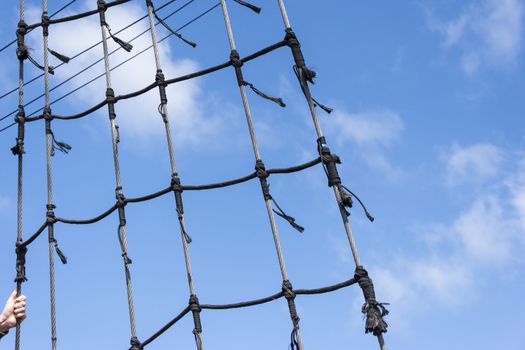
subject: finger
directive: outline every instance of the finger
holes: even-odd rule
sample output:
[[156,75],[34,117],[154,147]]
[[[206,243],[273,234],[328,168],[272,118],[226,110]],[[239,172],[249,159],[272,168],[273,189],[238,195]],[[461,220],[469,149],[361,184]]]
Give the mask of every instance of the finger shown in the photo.
[[15,318],[20,321],[25,319],[26,317],[26,313],[24,312],[25,313],[15,314]]
[[24,295],[22,295],[17,298],[16,299],[17,302],[22,301],[28,300],[26,299],[28,298]]
[[20,302],[16,302],[14,305],[14,307],[15,309],[25,307],[26,305],[27,304],[23,301],[18,301]]
[[25,315],[26,313],[25,307],[24,309],[19,309],[14,311],[15,318],[16,317],[18,318],[21,317],[21,315]]

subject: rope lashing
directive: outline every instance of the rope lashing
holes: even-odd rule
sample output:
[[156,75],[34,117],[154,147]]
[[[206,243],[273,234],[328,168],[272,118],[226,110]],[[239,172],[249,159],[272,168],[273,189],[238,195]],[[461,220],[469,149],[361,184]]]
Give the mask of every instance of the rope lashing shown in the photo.
[[313,101],[314,106],[318,106],[322,109],[329,114],[333,112],[333,109],[324,105],[325,104],[320,103],[313,97],[311,95],[309,91],[307,93],[305,85],[309,82],[313,84],[315,83],[314,79],[316,78],[317,74],[316,72],[307,67],[304,56],[302,52],[301,45],[296,35],[292,29],[288,28],[286,31],[285,40],[291,49],[295,62],[294,71],[299,81],[304,94]]
[[168,86],[166,82],[165,77],[162,70],[158,69],[156,73],[155,80],[156,83],[159,88],[160,103],[158,109],[159,114],[161,115],[164,123],[168,123],[166,107],[168,102],[166,87]]
[[122,230],[127,225],[126,216],[125,209],[124,209],[127,204],[125,196],[122,192],[122,188],[118,187],[116,190],[117,210],[119,219],[119,223],[117,231],[120,245],[121,249],[121,254],[123,258],[126,269],[126,273],[128,273],[127,269],[128,265],[132,264],[132,259],[129,257],[127,249],[124,243],[123,233]]
[[295,303],[296,294],[293,289],[291,282],[287,280],[284,280],[282,286],[282,292],[288,303],[289,310],[293,325],[293,329],[292,330],[291,335],[290,350],[300,350],[297,331],[298,333],[300,319],[298,315]]
[[182,194],[183,190],[181,185],[181,181],[177,174],[172,176],[171,184],[171,188],[175,196],[176,206],[177,215],[181,231],[187,244],[191,244],[193,240],[192,240],[191,236],[187,233],[187,231],[183,222],[184,218],[184,209],[183,205]]
[[16,35],[17,45],[16,53],[19,60],[23,60],[27,59],[29,55],[29,51],[26,45],[25,44],[25,36],[27,33],[27,24],[25,21],[21,20],[18,23],[18,27],[16,31]]
[[64,142],[58,141],[56,139],[54,133],[51,128],[51,123],[52,117],[51,108],[49,107],[45,107],[44,110],[44,118],[46,122],[46,134],[50,135],[52,140],[52,145],[51,154],[49,155],[54,156],[55,154],[55,150],[57,150],[65,154],[67,154],[72,148],[70,145]]
[[[326,145],[326,139],[323,137],[318,140],[318,149],[328,181],[328,186],[332,187],[337,186],[341,199],[341,203],[344,207],[351,208],[353,207],[353,202],[352,197],[355,198],[363,209],[367,218],[372,222],[375,220],[359,197],[353,192],[345,186],[342,183],[337,167],[338,164],[341,164],[341,159],[336,155],[332,153]],[[350,215],[348,211],[346,215]]]
[[151,0],[146,0],[147,6],[151,6],[152,10],[154,16],[161,25],[175,36],[185,43],[194,48],[197,47],[197,43],[188,40],[170,26],[159,16],[158,15],[155,9]]
[[296,219],[294,217],[287,215],[275,200],[276,199],[272,197],[272,201],[275,205],[277,207],[278,211],[274,209],[273,210],[274,213],[285,220],[295,229],[301,233],[303,233],[305,229],[300,225],[296,223]]
[[195,335],[195,339],[197,344],[197,348],[200,349],[202,348],[202,344],[200,342],[198,335],[202,333],[202,325],[201,321],[200,314],[202,310],[197,296],[193,294],[190,297],[189,302],[190,310],[193,316],[194,323],[194,327],[193,334]]
[[260,14],[262,10],[261,8],[245,1],[239,0],[233,0],[237,3],[243,6],[248,8],[254,12],[258,14]]
[[[46,68],[38,63],[29,53],[29,50],[25,43],[25,37],[28,32],[28,24],[23,20],[18,21],[18,27],[16,33],[17,48],[16,51],[17,56],[20,61],[27,59],[36,67],[41,70],[45,72]],[[52,67],[48,67],[48,74],[54,74],[54,71]],[[47,25],[44,28],[44,36],[47,32]]]
[[15,155],[21,155],[25,153],[24,149],[25,127],[25,111],[23,106],[19,106],[19,111],[17,115],[15,117],[15,122],[19,125],[18,130],[18,134],[16,140],[16,145],[11,148],[11,152]]
[[23,242],[19,241],[18,241],[16,245],[15,254],[16,252],[16,276],[14,282],[21,283],[25,282],[27,281],[26,272],[26,254],[28,250],[26,246],[21,243]]
[[362,313],[366,316],[365,333],[371,333],[376,336],[387,332],[388,325],[383,317],[389,314],[389,312],[386,308],[387,303],[377,303],[374,289],[374,285],[365,268],[361,266],[357,266],[356,268],[354,277],[361,288],[364,296],[365,302],[362,307]]
[[123,49],[128,52],[131,52],[133,48],[133,45],[119,38],[113,34],[112,33],[111,28],[107,22],[106,20],[105,13],[107,9],[107,5],[105,1],[103,0],[98,0],[97,2],[97,6],[100,16],[101,25],[103,25],[107,30],[110,37]]
[[53,245],[56,253],[60,259],[63,264],[67,264],[68,261],[65,255],[59,247],[58,242],[54,235],[54,229],[53,227],[57,220],[55,216],[54,210],[57,207],[53,204],[48,204],[46,214],[46,222],[50,231],[48,238],[48,242]]
[[131,337],[130,342],[131,348],[130,346],[129,350],[141,350],[142,348],[142,346],[140,342],[136,336],[132,336],[134,337]]

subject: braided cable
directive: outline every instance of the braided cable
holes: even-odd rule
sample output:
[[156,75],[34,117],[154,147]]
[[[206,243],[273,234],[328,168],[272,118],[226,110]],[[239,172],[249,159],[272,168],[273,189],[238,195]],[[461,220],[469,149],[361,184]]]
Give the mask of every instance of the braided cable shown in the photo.
[[[225,0],[221,0],[221,3],[225,26],[231,50],[231,57],[235,70],[245,114],[253,150],[256,161],[256,168],[262,172],[258,175],[260,179],[261,185],[273,238],[283,282],[283,286],[289,283],[285,260],[283,254],[277,226],[275,220],[274,211],[272,205],[272,198],[269,192],[268,185],[266,181],[267,174],[265,170],[262,162],[257,140],[250,106],[246,92],[246,86],[242,77],[242,63],[239,59],[237,51],[232,27],[227,5]],[[295,311],[295,303],[293,298],[288,300],[290,314],[294,327],[294,332],[297,336],[298,350],[303,350],[303,346],[301,333],[299,325],[299,319]]]
[[[284,0],[278,0],[278,3],[287,35],[292,34],[296,42],[295,47],[291,47],[296,64],[294,68],[295,69],[302,89],[309,108],[312,119],[317,135],[319,145],[325,144],[326,140],[322,131],[316,109],[316,105],[310,91],[308,80],[311,80],[315,74],[311,75],[304,63],[304,59],[300,50],[300,45],[295,37],[290,22],[284,2]],[[340,186],[332,186],[337,203],[354,260],[356,267],[361,267],[361,261],[353,233],[349,222],[347,213],[343,203]],[[386,350],[386,347],[383,336],[380,332],[377,336],[381,350]]]
[[[117,232],[121,246],[124,266],[128,305],[130,324],[131,337],[132,341],[136,338],[136,324],[133,299],[133,292],[130,269],[131,260],[128,256],[127,237],[126,230],[125,209],[124,204],[118,207],[119,221],[119,226]],[[116,195],[118,200],[123,199],[119,159],[118,152],[118,132],[115,120],[116,117],[114,105],[112,103],[108,105],[108,113],[110,121],[114,167],[116,186]],[[105,73],[107,92],[108,98],[114,97],[112,88],[108,47],[106,30],[108,25],[105,21],[105,11],[99,11],[101,34],[104,59]],[[106,6],[105,1],[99,0],[96,6]]]

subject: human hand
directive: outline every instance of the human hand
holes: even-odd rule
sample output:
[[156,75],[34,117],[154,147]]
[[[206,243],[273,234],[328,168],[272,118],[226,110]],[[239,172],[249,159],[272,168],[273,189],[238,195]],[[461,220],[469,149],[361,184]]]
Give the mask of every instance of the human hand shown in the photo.
[[26,303],[27,297],[23,295],[17,297],[17,290],[15,289],[11,294],[7,301],[3,310],[0,316],[0,332],[4,332],[16,326],[17,321],[23,321],[26,317]]

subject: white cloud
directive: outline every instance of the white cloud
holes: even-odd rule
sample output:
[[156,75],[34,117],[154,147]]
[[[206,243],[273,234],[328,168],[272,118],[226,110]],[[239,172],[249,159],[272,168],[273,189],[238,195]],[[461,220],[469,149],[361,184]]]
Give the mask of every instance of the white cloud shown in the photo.
[[457,145],[453,145],[442,156],[446,164],[446,169],[447,173],[446,177],[448,185],[458,185],[468,183],[480,184],[497,176],[499,171],[500,166],[503,160],[502,152],[496,147],[490,144],[476,144],[466,147],[461,147]]
[[[227,116],[232,108],[223,104],[212,96],[204,94],[197,79],[180,83],[167,87],[169,112],[175,142],[182,144],[191,144],[207,145],[212,142],[210,136],[220,133],[219,117]],[[121,134],[141,143],[146,143],[164,135],[164,126],[158,113],[159,98],[157,88],[136,98],[121,101],[116,104],[117,118]],[[74,55],[100,40],[101,34],[97,16],[92,16],[76,22],[73,31],[71,23],[53,26],[50,32],[49,47],[66,55]],[[117,95],[138,90],[154,81],[156,70],[153,51],[149,50],[111,73],[112,85]],[[167,41],[159,45],[161,63],[166,79],[190,73],[199,69],[198,63],[189,59],[174,59]],[[104,99],[106,87],[104,77],[82,89],[68,100],[72,108],[67,110],[80,111]],[[101,45],[56,70],[55,76],[51,78],[52,86],[74,74],[102,57],[102,49]],[[114,32],[144,15],[144,11],[139,5],[131,3],[121,6],[116,10],[107,12],[107,20]],[[120,50],[110,56],[110,66],[114,67],[151,44],[151,35],[147,33],[131,43],[135,47],[131,53]],[[79,86],[95,76],[104,72],[102,61],[94,67],[60,89],[60,93],[53,92],[54,97]],[[127,41],[149,28],[148,21],[144,20],[116,36]],[[34,36],[30,44],[36,48],[35,52],[41,52],[41,36]],[[38,19],[40,9],[32,7],[27,12]],[[110,52],[118,47],[110,38],[108,42]],[[98,114],[108,117],[104,107]],[[92,4],[84,2],[84,9],[90,9]],[[55,107],[54,112],[64,114]],[[178,42],[174,45],[185,45]],[[159,38],[162,33],[159,28]],[[50,60],[57,61],[50,56]]]
[[399,115],[389,110],[376,110],[353,114],[342,111],[335,111],[331,117],[331,121],[329,128],[335,133],[337,142],[342,145],[349,141],[354,142],[360,145],[373,146],[387,146],[399,138],[401,132],[404,128],[403,124]]
[[351,143],[359,147],[359,152],[367,163],[374,168],[388,175],[388,180],[398,180],[404,172],[389,162],[386,153],[393,143],[399,140],[404,127],[401,117],[396,113],[387,109],[378,110],[374,110],[358,113],[349,113],[337,108],[330,118],[330,123],[327,124],[327,130],[341,147]]
[[437,19],[429,8],[426,8],[427,20],[430,29],[442,35],[443,45],[447,50],[458,49],[460,56],[460,66],[467,75],[473,75],[485,66],[507,68],[516,63],[521,50],[521,45],[523,29],[522,19],[523,11],[523,3],[519,0],[476,0],[468,3],[464,11],[454,20],[445,20]]
[[[404,251],[393,253],[388,259],[388,265],[380,264],[371,269],[377,289],[378,299],[391,302],[397,313],[426,312],[419,307],[428,302],[446,307],[467,304],[480,297],[480,287],[489,281],[494,283],[494,279],[505,279],[515,271],[521,270],[524,262],[523,253],[525,247],[525,158],[506,151],[505,158],[512,158],[511,169],[505,169],[499,159],[493,166],[498,167],[483,174],[492,176],[484,178],[487,183],[480,192],[464,192],[470,197],[470,203],[450,220],[415,225],[414,229],[420,242],[414,242],[419,247],[411,252]],[[504,152],[492,145],[485,144],[484,149],[498,150],[500,158]],[[467,150],[477,149],[479,144],[463,148]],[[408,322],[406,318],[394,320],[402,324]],[[474,162],[476,169],[485,167]],[[471,162],[466,162],[471,171]],[[463,176],[470,175],[468,170]]]
[[0,212],[1,212],[8,209],[10,205],[10,201],[9,198],[4,196],[0,195]]

